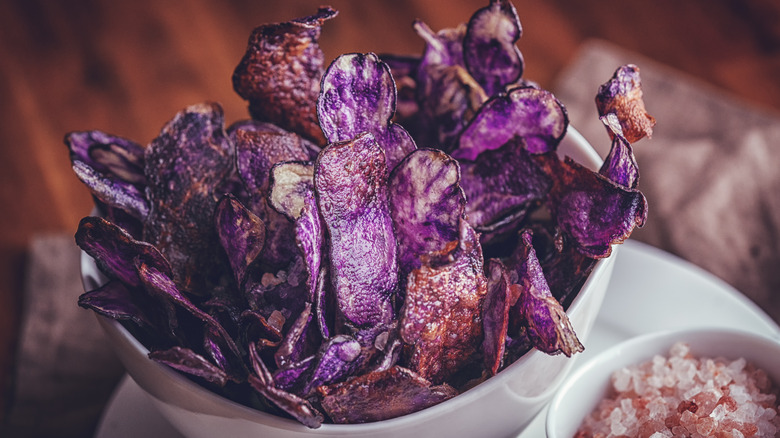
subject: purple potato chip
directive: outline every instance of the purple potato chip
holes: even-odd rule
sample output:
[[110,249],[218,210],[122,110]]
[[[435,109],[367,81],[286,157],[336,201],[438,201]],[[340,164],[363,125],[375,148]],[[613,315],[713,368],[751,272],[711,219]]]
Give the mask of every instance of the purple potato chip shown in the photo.
[[491,230],[494,225],[511,216],[514,222],[521,220],[529,209],[544,200],[552,184],[549,177],[535,162],[532,156],[527,150],[522,139],[514,138],[499,148],[485,151],[479,155],[475,162],[461,161],[462,185],[467,199],[466,212],[469,223],[476,229],[482,231]]
[[242,357],[233,350],[235,346],[234,341],[229,337],[225,335],[225,329],[219,330],[214,325],[206,325],[204,332],[203,347],[207,354],[220,369],[223,370],[229,379],[237,383],[245,382],[248,375],[248,370],[244,362]]
[[425,48],[418,67],[417,82],[418,102],[426,99],[430,94],[433,79],[429,74],[444,67],[457,66],[465,66],[463,59],[463,41],[466,31],[465,23],[453,28],[446,28],[436,32],[423,22],[418,20],[413,23],[414,29],[425,42]]
[[585,350],[576,335],[569,319],[562,306],[553,296],[550,290],[532,244],[532,237],[530,231],[524,231],[521,237],[521,244],[525,254],[525,258],[522,264],[517,267],[519,276],[518,280],[521,292],[513,310],[519,318],[527,336],[535,348],[548,354],[557,354],[562,353],[568,357]]
[[213,284],[219,283],[227,260],[218,256],[220,244],[213,223],[213,215],[217,200],[216,189],[233,174],[233,162],[234,150],[224,131],[224,115],[220,105],[207,103],[188,107],[181,111],[168,123],[146,149],[144,172],[148,182],[146,194],[152,208],[144,223],[143,240],[155,245],[170,263],[174,271],[174,278],[180,288],[198,295],[208,294]]
[[505,95],[501,94],[493,97],[485,103],[459,137],[457,149],[452,152],[452,157],[474,161],[478,155],[487,150],[499,148],[514,137],[523,137],[529,152],[536,154],[555,150],[565,134],[569,123],[567,113],[564,107],[553,94],[545,90],[534,88],[515,88]]
[[322,7],[314,15],[287,22],[263,25],[254,29],[249,39],[247,50],[232,76],[233,88],[241,97],[249,102],[251,115],[255,119],[271,122],[287,130],[298,133],[319,144],[324,141],[318,122],[316,111],[316,103],[320,90],[320,81],[324,71],[324,54],[318,44],[322,26],[325,21],[336,16],[338,12],[328,7]]
[[308,377],[315,362],[316,357],[312,355],[299,362],[287,364],[286,368],[279,368],[273,372],[273,381],[275,386],[280,389],[293,393],[299,393],[305,383],[305,379]]
[[217,205],[214,216],[215,224],[220,241],[227,254],[237,285],[243,285],[248,267],[257,259],[264,245],[266,229],[262,220],[246,208],[234,197],[226,194]]
[[319,209],[329,237],[329,256],[331,281],[334,289],[340,316],[348,323],[356,327],[368,327],[390,322],[394,318],[393,297],[397,291],[398,273],[396,242],[391,215],[389,211],[387,187],[388,171],[384,153],[371,134],[364,134],[351,141],[330,144],[320,154],[315,165],[315,187]]
[[206,325],[205,330],[214,330],[214,336],[219,337],[221,341],[230,353],[239,359],[241,356],[239,349],[230,335],[223,326],[213,317],[199,308],[179,290],[174,282],[167,274],[152,266],[142,261],[137,262],[138,275],[148,293],[166,306],[178,307],[186,311],[201,321]]
[[[628,143],[633,143],[645,137],[651,137],[655,119],[647,113],[644,105],[639,68],[631,63],[618,68],[610,80],[601,85],[596,96],[596,105],[600,118],[610,113],[615,113],[622,128],[623,134]],[[608,129],[609,135],[613,136],[613,130]]]
[[323,344],[317,353],[316,364],[312,367],[311,374],[303,390],[303,394],[308,396],[320,386],[340,382],[353,375],[367,363],[371,356],[371,351],[365,348],[353,337],[345,335],[336,335]]
[[582,254],[595,258],[608,257],[611,253],[611,245],[621,243],[630,236],[634,228],[643,226],[647,216],[647,200],[640,191],[621,186],[567,157],[562,161],[552,154],[546,154],[537,156],[539,162],[551,176],[554,183],[549,196],[548,205],[556,222],[564,234],[571,238],[573,243]]
[[618,184],[633,189],[638,185],[639,177],[638,166],[631,146],[622,133],[622,128],[617,117],[614,113],[609,113],[601,117],[602,122],[607,126],[612,135],[612,143],[610,151],[598,173],[601,174]]
[[121,209],[137,219],[144,220],[148,216],[150,208],[142,189],[135,185],[105,174],[99,172],[88,164],[82,161],[76,159],[72,161],[72,168],[77,176],[90,190],[93,195],[101,201],[109,206]]
[[299,362],[311,353],[307,351],[307,334],[312,324],[313,318],[311,303],[306,303],[303,310],[298,316],[294,323],[290,326],[285,336],[274,355],[275,362],[278,368],[284,368],[292,363]]
[[322,249],[324,238],[324,226],[317,206],[316,199],[313,190],[304,194],[303,204],[300,210],[299,216],[295,224],[296,242],[304,260],[308,274],[309,302],[317,303],[318,279],[322,263]]
[[166,259],[153,245],[133,239],[126,231],[102,218],[90,216],[82,219],[79,224],[75,239],[78,246],[94,259],[100,270],[110,278],[116,279],[131,287],[136,287],[142,284],[135,267],[134,260],[142,260],[171,276],[172,270]]
[[329,339],[332,330],[329,325],[328,315],[332,315],[336,312],[330,309],[334,307],[331,303],[327,294],[327,288],[328,282],[327,270],[324,266],[320,268],[319,273],[316,279],[316,288],[314,294],[314,301],[315,311],[319,328],[323,339]]
[[309,401],[296,395],[276,387],[272,375],[260,356],[254,345],[250,345],[249,354],[255,374],[256,375],[249,375],[248,380],[252,388],[265,397],[266,399],[301,423],[310,428],[319,428],[324,419],[321,413],[314,408]]
[[130,140],[98,131],[88,131],[86,132],[72,132],[66,135],[65,142],[69,149],[72,161],[81,161],[101,175],[141,187],[145,186],[146,180],[144,173],[144,147]]
[[[283,133],[259,131],[248,131],[239,129],[235,134],[237,167],[239,175],[244,182],[247,191],[257,204],[268,195],[271,171],[274,165],[281,162],[296,161],[308,161],[312,156],[310,152],[306,147],[302,138],[293,133]],[[262,218],[261,212],[254,212]]]
[[522,28],[514,6],[508,0],[491,0],[490,5],[479,10],[472,16],[469,22],[463,43],[463,58],[468,71],[490,96],[503,92],[506,86],[515,82],[521,77],[524,69],[524,62],[521,53],[515,44],[522,34]]
[[[263,122],[252,119],[238,120],[227,127],[226,132],[233,143],[237,142],[237,135],[239,131],[243,131],[267,133],[277,134],[286,136],[294,133],[288,131],[278,126],[268,122]],[[314,159],[321,149],[318,145],[299,135],[297,140],[304,149],[308,151],[310,159]]]
[[460,169],[457,161],[442,151],[431,149],[417,149],[406,157],[392,172],[389,179],[390,206],[398,242],[399,264],[406,272],[421,266],[420,254],[443,251],[449,243],[458,238],[459,223],[464,213],[466,199],[460,185]]
[[306,197],[313,193],[313,182],[314,166],[312,162],[285,161],[277,163],[272,167],[270,174],[270,187],[268,199],[270,206],[278,212],[283,214],[292,221],[298,220],[304,206]]
[[502,364],[507,335],[510,308],[514,305],[520,292],[515,285],[511,285],[504,265],[497,259],[491,259],[488,263],[487,290],[482,310],[483,318],[484,338],[482,346],[483,357],[486,369],[491,375],[495,375]]
[[149,315],[154,310],[154,305],[142,294],[135,290],[131,290],[127,285],[120,281],[112,280],[96,289],[84,293],[78,297],[78,305],[86,309],[90,309],[103,316],[116,320],[128,320],[144,328],[151,328],[156,327]]
[[165,364],[174,369],[193,376],[201,378],[208,382],[223,388],[227,382],[228,378],[227,374],[220,368],[212,364],[200,355],[189,349],[174,345],[171,349],[151,351],[148,356],[154,361]]
[[317,104],[317,111],[323,132],[330,143],[353,140],[365,131],[371,133],[384,150],[388,167],[391,169],[416,147],[414,141],[405,129],[392,121],[396,107],[396,86],[388,66],[373,53],[341,55],[331,63],[322,79],[322,88]]
[[366,423],[394,418],[424,409],[451,398],[458,394],[457,390],[446,384],[432,386],[430,382],[412,371],[399,366],[395,366],[385,371],[369,373],[343,383],[321,387],[319,389],[324,410],[335,423]]
[[487,281],[484,275],[482,253],[477,235],[465,221],[461,221],[461,226],[459,247],[450,256],[453,260],[446,264],[433,266],[425,263],[409,274],[405,300],[399,318],[401,337],[411,350],[406,361],[408,368],[435,383],[440,383],[446,380],[463,366],[473,361],[478,355],[483,334],[481,309],[487,290]]
[[428,89],[428,93],[420,103],[421,112],[424,122],[432,132],[433,137],[431,141],[440,148],[447,150],[453,149],[459,135],[477,113],[488,97],[483,89],[461,65],[449,66],[431,67],[426,72],[430,82]]
[[260,257],[266,263],[275,267],[285,266],[293,257],[296,251],[294,237],[294,225],[289,219],[269,206],[268,199],[271,170],[276,163],[288,161],[307,161],[310,157],[310,152],[297,134],[259,131],[244,131],[239,129],[235,134],[238,172],[245,186],[247,193],[247,207],[265,222],[267,231],[266,235],[265,248]]

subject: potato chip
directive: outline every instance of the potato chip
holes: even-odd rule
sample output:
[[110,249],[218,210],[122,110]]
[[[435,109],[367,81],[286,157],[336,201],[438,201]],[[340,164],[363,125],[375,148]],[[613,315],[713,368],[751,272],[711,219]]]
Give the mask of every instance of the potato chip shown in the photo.
[[276,163],[271,169],[269,182],[270,188],[268,198],[271,207],[278,212],[284,214],[288,219],[295,221],[301,214],[305,201],[306,196],[313,192],[313,181],[314,167],[313,162],[285,161]]
[[457,395],[457,391],[446,384],[435,386],[412,371],[399,366],[395,366],[385,371],[368,373],[344,383],[320,387],[319,391],[323,399],[323,409],[335,423],[366,423],[394,418],[438,404]]
[[340,315],[348,323],[356,327],[368,327],[389,322],[394,318],[393,301],[398,281],[398,266],[396,252],[396,242],[388,202],[387,184],[388,172],[384,152],[371,134],[362,134],[354,140],[331,144],[323,150],[316,161],[314,180],[320,213],[328,233],[330,274]]
[[388,66],[373,53],[341,55],[332,62],[322,79],[322,89],[316,105],[322,131],[330,143],[352,140],[364,132],[370,132],[384,150],[388,167],[391,169],[416,147],[414,141],[404,128],[392,122],[396,107],[396,87]]
[[247,269],[258,257],[264,245],[266,229],[264,223],[254,214],[245,207],[233,195],[225,195],[216,206],[214,220],[220,242],[228,257],[236,283],[239,287],[244,284]]
[[254,119],[271,122],[287,130],[298,133],[317,143],[322,143],[323,139],[316,115],[316,104],[320,89],[320,82],[324,69],[324,55],[318,44],[321,28],[325,21],[336,16],[338,12],[328,7],[321,7],[316,14],[287,22],[263,25],[254,29],[249,39],[247,50],[233,74],[232,80],[234,89],[241,97],[249,102],[250,110]]
[[487,290],[487,281],[483,272],[482,250],[477,235],[465,221],[461,221],[458,247],[450,257],[452,261],[442,265],[425,264],[409,274],[405,298],[399,319],[401,338],[410,346],[410,353],[404,363],[413,371],[434,383],[444,382],[466,364],[476,359],[480,349],[480,342],[483,337],[482,316],[481,310]]
[[[618,68],[611,79],[600,86],[596,98],[596,104],[599,115],[602,117],[609,113],[615,113],[620,123],[624,137],[631,144],[643,138],[652,136],[652,129],[655,124],[655,119],[647,113],[644,105],[639,68],[632,64],[627,64]],[[607,130],[612,137],[612,130]]]
[[463,43],[463,54],[464,62],[469,72],[485,91],[490,96],[504,92],[506,86],[515,82],[521,77],[524,69],[524,61],[520,51],[515,44],[522,34],[522,28],[514,6],[508,0],[491,0],[490,5],[479,10],[473,15],[469,21]]
[[208,382],[217,386],[222,387],[227,383],[228,377],[226,373],[220,368],[212,364],[195,352],[187,348],[183,348],[178,346],[174,346],[166,350],[157,350],[150,353],[149,357],[158,362],[169,366],[172,368],[192,376],[198,377]]
[[567,315],[561,305],[552,295],[532,244],[531,233],[527,231],[522,234],[521,243],[525,257],[522,263],[517,266],[520,294],[511,312],[516,312],[525,334],[530,340],[534,347],[549,354],[555,354],[562,353],[567,356],[583,351],[584,348],[577,337]]
[[549,191],[552,184],[548,175],[535,162],[531,154],[527,151],[525,142],[519,138],[514,138],[497,149],[483,151],[474,162],[461,160],[462,186],[468,201],[466,205],[466,214],[471,225],[479,231],[494,233],[504,231],[506,227],[521,221],[529,210],[541,204]]
[[496,95],[486,102],[461,134],[456,149],[451,153],[454,158],[474,161],[479,154],[487,150],[497,149],[515,137],[522,137],[529,152],[536,154],[555,150],[565,134],[569,123],[568,116],[564,107],[553,94],[545,90],[534,88],[515,88],[505,95]]
[[156,246],[169,262],[174,271],[174,279],[181,288],[192,293],[201,295],[206,294],[212,285],[219,282],[223,271],[221,264],[227,262],[224,258],[215,256],[220,245],[213,224],[213,214],[217,201],[215,189],[232,174],[234,148],[227,138],[224,129],[224,117],[221,107],[216,104],[200,104],[191,106],[179,112],[162,130],[146,149],[145,158],[145,172],[147,180],[147,197],[152,208],[144,223],[143,240]]
[[433,149],[418,149],[406,157],[391,173],[389,181],[390,207],[398,241],[399,263],[406,271],[417,268],[421,265],[420,256],[432,252],[442,251],[452,241],[458,238],[459,223],[464,214],[466,199],[460,185],[460,170],[457,162],[444,152]]

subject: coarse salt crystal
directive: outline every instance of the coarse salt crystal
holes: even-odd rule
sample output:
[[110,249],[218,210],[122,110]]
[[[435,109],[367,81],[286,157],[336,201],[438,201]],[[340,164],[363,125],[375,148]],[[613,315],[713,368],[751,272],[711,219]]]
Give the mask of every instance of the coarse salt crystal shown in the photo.
[[586,418],[576,436],[583,437],[647,436],[654,438],[685,436],[694,438],[714,436],[746,438],[761,437],[774,437],[780,430],[780,407],[777,402],[780,391],[762,370],[757,369],[743,359],[730,361],[719,358],[696,358],[691,356],[689,347],[683,343],[677,343],[669,351],[669,358],[658,355],[646,363],[620,369],[612,374],[612,385],[616,392],[615,396],[603,400],[598,410]]

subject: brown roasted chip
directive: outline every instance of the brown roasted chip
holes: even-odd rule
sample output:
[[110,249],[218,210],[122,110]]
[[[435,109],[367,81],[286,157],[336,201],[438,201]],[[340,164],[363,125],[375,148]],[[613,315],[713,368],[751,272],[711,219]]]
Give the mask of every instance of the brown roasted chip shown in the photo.
[[337,15],[337,11],[325,6],[314,15],[286,22],[259,26],[251,34],[246,52],[233,74],[233,88],[240,96],[249,101],[252,118],[272,122],[284,128],[298,133],[318,143],[324,143],[324,138],[319,126],[316,111],[316,104],[320,89],[320,80],[324,72],[324,54],[318,44],[323,22]]
[[441,383],[478,355],[483,334],[481,309],[487,290],[487,281],[483,272],[483,258],[478,236],[465,221],[461,221],[460,243],[458,248],[450,255],[452,261],[442,265],[425,263],[409,275],[405,300],[399,320],[401,337],[411,351],[405,362],[409,368],[435,383]]
[[343,383],[319,387],[318,391],[323,398],[322,405],[324,410],[335,423],[365,423],[384,420],[401,416],[435,405],[457,395],[457,390],[446,384],[432,386],[430,382],[412,371],[399,366],[394,366],[384,371],[369,373]]

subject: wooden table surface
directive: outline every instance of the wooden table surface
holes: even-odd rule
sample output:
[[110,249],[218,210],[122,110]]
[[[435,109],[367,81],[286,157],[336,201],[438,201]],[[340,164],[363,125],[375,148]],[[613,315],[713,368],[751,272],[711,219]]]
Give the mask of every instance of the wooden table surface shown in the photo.
[[[74,233],[79,219],[91,210],[91,197],[72,172],[62,137],[69,131],[98,129],[147,143],[180,108],[209,99],[223,103],[227,122],[246,117],[245,103],[233,93],[229,77],[244,51],[249,33],[257,24],[287,20],[313,13],[323,1],[289,0],[195,0],[189,1],[145,0],[5,0],[0,3],[0,231],[0,403],[0,413],[5,411],[12,386],[12,366],[19,328],[26,249],[31,237],[39,233]],[[527,62],[526,77],[548,87],[586,39],[593,37],[605,39],[692,75],[761,107],[780,111],[780,3],[775,0],[675,0],[582,2],[573,0],[515,0],[525,33],[518,44]],[[436,30],[463,22],[488,0],[407,0],[355,1],[335,0],[329,3],[341,14],[325,24],[321,44],[328,60],[344,52],[388,52],[416,54],[424,47],[410,25],[418,17]]]

